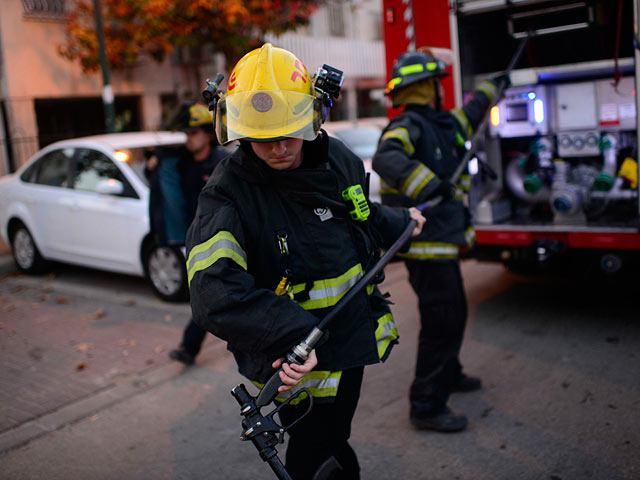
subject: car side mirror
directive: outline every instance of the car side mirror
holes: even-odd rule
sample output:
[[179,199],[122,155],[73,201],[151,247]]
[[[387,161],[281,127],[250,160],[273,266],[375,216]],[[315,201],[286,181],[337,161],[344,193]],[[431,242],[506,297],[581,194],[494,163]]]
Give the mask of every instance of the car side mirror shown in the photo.
[[96,187],[96,191],[101,194],[108,195],[121,195],[124,191],[124,186],[122,182],[118,180],[114,179],[106,179],[98,182]]

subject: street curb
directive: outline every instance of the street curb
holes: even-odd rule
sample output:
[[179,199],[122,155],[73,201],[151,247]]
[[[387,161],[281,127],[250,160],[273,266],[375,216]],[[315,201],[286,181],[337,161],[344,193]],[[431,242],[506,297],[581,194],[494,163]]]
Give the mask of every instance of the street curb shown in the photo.
[[121,402],[129,398],[146,392],[178,376],[186,370],[183,364],[172,362],[151,371],[141,373],[126,382],[106,388],[85,398],[64,406],[53,412],[46,414],[0,434],[0,455],[20,447],[42,436],[89,417],[104,409]]
[[[69,294],[76,295],[83,298],[88,298],[92,300],[104,299],[118,303],[124,303],[131,299],[131,293],[124,291],[118,291],[112,292],[106,291],[103,287],[84,284],[79,284],[57,278],[53,281],[41,276],[32,276],[20,273],[17,276],[3,278],[3,280],[36,288],[41,288],[45,286],[51,287],[54,291],[62,289]],[[181,314],[191,314],[189,302],[167,302],[157,298],[145,299],[147,298],[136,298],[136,305],[142,307],[158,309],[168,313]],[[0,274],[14,272],[13,258],[10,256],[7,261],[0,256]]]
[[14,263],[13,256],[9,253],[0,253],[0,274],[13,272],[16,268]]

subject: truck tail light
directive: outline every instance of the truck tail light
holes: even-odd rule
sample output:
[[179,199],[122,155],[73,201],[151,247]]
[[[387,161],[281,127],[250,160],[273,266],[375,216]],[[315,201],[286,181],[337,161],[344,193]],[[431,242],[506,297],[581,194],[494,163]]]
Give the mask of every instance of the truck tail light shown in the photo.
[[395,23],[395,11],[393,7],[388,7],[385,11],[385,19],[386,23],[393,24]]
[[500,123],[500,116],[499,107],[496,105],[491,108],[490,115],[491,124],[495,127],[497,127]]

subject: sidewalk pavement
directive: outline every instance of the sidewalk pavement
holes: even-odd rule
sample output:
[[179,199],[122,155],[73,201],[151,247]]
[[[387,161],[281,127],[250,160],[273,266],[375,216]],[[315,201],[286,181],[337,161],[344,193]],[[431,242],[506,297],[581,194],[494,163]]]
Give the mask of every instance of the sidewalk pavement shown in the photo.
[[[270,479],[274,476],[251,443],[240,441],[241,421],[239,407],[230,394],[231,388],[242,381],[255,394],[255,389],[241,376],[225,343],[209,335],[194,367],[186,367],[168,359],[167,352],[177,344],[190,313],[187,305],[175,306],[170,320],[161,316],[168,303],[129,305],[126,292],[109,298],[102,311],[95,311],[97,290],[73,291],[64,297],[52,288],[50,279],[0,273],[0,469],[2,478],[21,479],[44,478],[52,480],[131,478],[137,480],[204,479]],[[375,405],[389,405],[385,393],[368,386],[369,408],[363,403],[362,413],[369,425],[354,438],[356,445],[379,435],[370,435],[371,430],[383,432],[387,426],[376,427],[378,415],[370,408]],[[361,449],[366,478],[394,478],[393,466],[382,463],[375,440],[367,449]],[[404,285],[404,271],[396,268],[398,274],[388,273],[386,283]],[[392,406],[405,412],[404,389],[397,389]],[[391,370],[373,369],[377,374],[392,375]],[[286,444],[277,446],[283,461]]]
[[[237,373],[237,367],[224,342],[209,335],[194,367],[186,367],[168,359],[167,352],[177,344],[190,314],[188,304],[172,304],[140,298],[134,303],[129,293],[145,281],[117,276],[119,291],[115,293],[90,285],[57,291],[61,278],[24,276],[16,272],[9,253],[1,253],[0,262],[9,265],[8,271],[0,269],[0,467],[2,478],[23,479],[31,478],[64,479],[97,478],[174,479],[223,478],[248,479],[273,478],[271,471],[259,457],[252,444],[238,440],[241,429],[239,408],[229,391],[238,383],[247,381]],[[396,269],[399,274],[388,273],[386,282],[404,284],[404,270]],[[384,478],[393,478],[393,472],[374,461],[366,464],[385,473]],[[287,445],[277,446],[282,459]],[[404,410],[404,394],[402,390],[399,405]],[[365,415],[374,423],[376,416],[369,412]],[[376,391],[371,397],[379,397],[383,393]],[[56,274],[65,277],[62,268]]]
[[[190,318],[189,303],[169,304],[149,295],[135,295],[137,291],[149,289],[144,279],[103,273],[99,277],[112,275],[118,288],[109,290],[94,284],[99,279],[94,272],[87,272],[85,282],[76,285],[63,283],[56,275],[64,276],[63,266],[55,274],[28,276],[17,272],[11,255],[4,245],[0,245],[0,453],[16,447],[141,391],[177,373],[175,363],[169,360],[167,352],[179,343],[184,326]],[[75,272],[83,281],[82,272]],[[204,347],[212,346],[208,340]]]

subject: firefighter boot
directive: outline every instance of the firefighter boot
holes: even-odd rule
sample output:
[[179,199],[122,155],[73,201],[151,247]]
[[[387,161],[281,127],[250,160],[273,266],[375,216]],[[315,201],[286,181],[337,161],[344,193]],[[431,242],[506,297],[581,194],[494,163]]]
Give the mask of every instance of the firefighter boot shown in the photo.
[[412,424],[419,429],[432,430],[442,432],[456,432],[465,429],[467,425],[467,417],[463,415],[455,415],[449,408],[445,406],[435,412],[428,415],[424,414],[419,414],[413,410],[411,411],[410,420]]
[[452,388],[452,392],[470,392],[480,390],[482,387],[482,382],[480,378],[464,375],[466,374],[461,374],[457,381],[454,384]]
[[183,348],[171,350],[169,353],[169,357],[174,360],[178,361],[186,365],[193,365],[195,362],[195,356],[189,353]]

